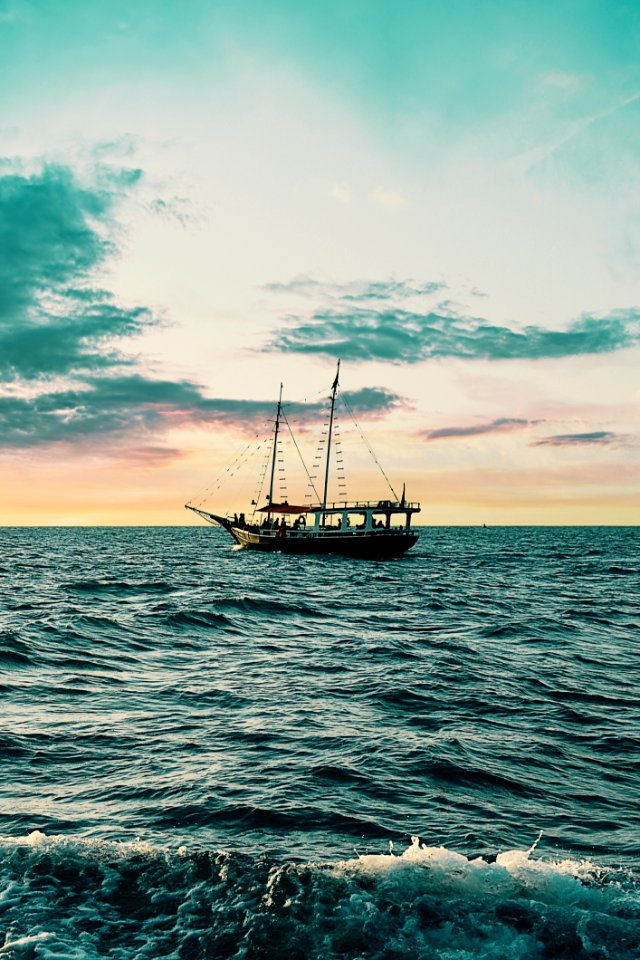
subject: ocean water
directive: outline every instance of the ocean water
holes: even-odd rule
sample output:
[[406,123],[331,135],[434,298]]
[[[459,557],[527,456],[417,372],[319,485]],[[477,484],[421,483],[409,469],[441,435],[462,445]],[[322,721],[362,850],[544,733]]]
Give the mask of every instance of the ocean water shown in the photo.
[[237,550],[222,531],[209,527],[0,529],[0,958],[243,958],[259,960],[555,958],[626,960],[640,957],[640,533],[638,528],[424,528],[419,544],[402,559],[379,561],[254,554]]

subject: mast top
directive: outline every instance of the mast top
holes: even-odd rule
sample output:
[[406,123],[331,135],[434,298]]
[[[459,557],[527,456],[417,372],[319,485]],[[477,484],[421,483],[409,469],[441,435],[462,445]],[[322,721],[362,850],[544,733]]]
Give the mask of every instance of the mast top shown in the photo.
[[339,381],[339,377],[340,365],[341,361],[338,358],[337,365],[336,375],[331,389],[334,394],[337,389]]

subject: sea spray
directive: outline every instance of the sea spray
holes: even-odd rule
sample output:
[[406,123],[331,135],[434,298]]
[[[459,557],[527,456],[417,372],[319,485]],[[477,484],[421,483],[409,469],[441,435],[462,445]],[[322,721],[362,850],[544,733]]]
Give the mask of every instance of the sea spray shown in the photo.
[[401,854],[370,854],[347,860],[322,863],[278,862],[237,852],[158,848],[143,842],[119,843],[46,836],[38,831],[24,838],[0,839],[0,879],[2,890],[3,957],[42,957],[182,958],[191,957],[302,958],[325,960],[344,958],[469,958],[614,957],[618,960],[634,959],[640,946],[640,888],[629,876],[604,877],[599,869],[583,861],[532,859],[527,851],[502,851],[493,863],[415,841]]

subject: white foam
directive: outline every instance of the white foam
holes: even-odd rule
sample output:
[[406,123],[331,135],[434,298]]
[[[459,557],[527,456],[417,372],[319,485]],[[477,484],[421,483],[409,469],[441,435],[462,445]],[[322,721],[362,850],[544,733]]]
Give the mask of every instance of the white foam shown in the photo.
[[310,960],[327,960],[347,956],[380,960],[389,955],[410,960],[420,956],[441,960],[538,960],[549,945],[572,943],[596,956],[633,960],[633,943],[640,940],[640,892],[636,881],[613,882],[587,860],[533,858],[536,844],[526,850],[505,850],[491,863],[478,856],[472,860],[445,847],[431,847],[415,838],[405,851],[366,855],[327,864],[273,863],[241,853],[191,851],[184,844],[171,850],[138,840],[125,842],[52,836],[36,831],[24,837],[0,839],[0,886],[6,933],[0,957],[15,960],[26,956],[46,960],[98,960],[107,950],[114,960],[146,960],[159,955],[176,960],[201,936],[234,944],[235,956],[283,956],[289,951],[288,944],[299,943]]
[[11,953],[16,947],[22,947],[48,939],[53,935],[50,932],[44,931],[38,933],[30,936],[25,936],[10,940],[8,935],[4,944],[0,949],[0,954],[4,954]]
[[443,847],[430,847],[413,836],[411,845],[399,856],[384,854],[363,855],[354,860],[337,862],[335,872],[346,874],[369,874],[385,884],[405,887],[407,895],[437,892],[471,896],[484,895],[506,898],[523,896],[542,903],[572,905],[605,911],[623,895],[618,884],[601,885],[602,869],[588,860],[573,860],[531,859],[538,842],[526,850],[515,849],[499,853],[494,862],[487,862],[480,857],[470,860],[458,853]]
[[12,847],[32,847],[35,851],[42,850],[48,850],[98,858],[102,855],[111,858],[117,858],[126,859],[135,854],[151,857],[164,856],[167,851],[163,848],[142,840],[138,838],[132,841],[111,841],[102,839],[69,837],[65,835],[48,835],[36,829],[26,836],[12,837],[0,836],[0,845],[10,849]]

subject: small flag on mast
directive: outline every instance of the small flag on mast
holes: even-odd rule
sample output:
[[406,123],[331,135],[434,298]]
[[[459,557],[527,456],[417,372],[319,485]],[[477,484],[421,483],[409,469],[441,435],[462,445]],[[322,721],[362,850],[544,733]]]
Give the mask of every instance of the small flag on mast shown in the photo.
[[334,392],[337,388],[339,379],[340,359],[337,362],[337,369],[335,378],[331,388]]

